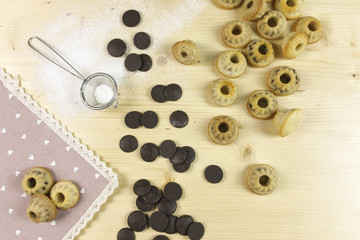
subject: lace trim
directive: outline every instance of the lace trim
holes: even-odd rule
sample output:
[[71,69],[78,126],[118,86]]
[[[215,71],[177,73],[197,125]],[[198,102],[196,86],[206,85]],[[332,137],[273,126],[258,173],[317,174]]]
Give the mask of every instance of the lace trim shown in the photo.
[[103,162],[101,162],[99,157],[94,155],[94,153],[86,147],[86,145],[82,144],[79,139],[74,137],[72,133],[66,130],[64,126],[43,108],[41,108],[37,102],[33,100],[31,96],[26,93],[22,87],[20,87],[20,81],[17,76],[13,76],[6,72],[6,70],[0,67],[0,80],[6,88],[51,129],[58,135],[71,147],[85,159],[92,166],[109,181],[106,187],[77,222],[64,237],[63,240],[71,240],[80,233],[81,229],[85,228],[87,222],[91,220],[94,214],[99,211],[100,207],[114,191],[118,186],[118,179],[117,174]]

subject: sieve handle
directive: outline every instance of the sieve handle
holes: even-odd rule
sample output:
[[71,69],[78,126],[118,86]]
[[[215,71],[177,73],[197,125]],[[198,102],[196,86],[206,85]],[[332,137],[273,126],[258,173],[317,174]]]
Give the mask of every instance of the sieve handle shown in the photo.
[[[116,108],[118,106],[118,102],[115,98],[113,102],[110,106],[112,108]],[[115,104],[114,105],[114,103],[115,103]]]
[[[28,44],[31,48],[44,57],[50,61],[54,64],[61,68],[67,72],[80,79],[84,81],[85,79],[79,71],[74,68],[66,59],[57,52],[54,48],[50,46],[51,45],[42,39],[36,36],[32,36],[28,41]],[[59,63],[54,60],[33,45],[33,40],[37,40],[48,48],[54,53],[65,63],[73,70],[75,71],[75,73],[66,68]]]

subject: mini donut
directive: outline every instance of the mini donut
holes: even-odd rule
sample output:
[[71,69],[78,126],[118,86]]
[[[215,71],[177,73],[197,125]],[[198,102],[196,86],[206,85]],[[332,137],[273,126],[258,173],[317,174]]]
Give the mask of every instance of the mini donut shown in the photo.
[[55,205],[51,199],[50,199],[46,196],[42,194],[36,193],[34,193],[31,197],[30,202],[27,208],[27,215],[31,221],[36,222],[34,223],[47,222],[53,221],[56,218],[57,214],[57,210]]
[[303,111],[299,108],[295,109],[280,109],[276,114],[273,121],[274,127],[278,130],[280,137],[284,137],[288,135],[296,129],[297,129],[300,124],[302,121],[303,115]]
[[218,71],[226,77],[231,78],[236,78],[241,76],[245,71],[247,67],[247,62],[245,57],[240,51],[230,50],[222,53],[221,53],[217,59],[216,64]]
[[278,102],[274,94],[269,91],[265,90],[258,90],[250,94],[250,95],[247,102],[247,109],[250,114],[256,118],[261,119],[267,119],[272,118],[275,114],[277,110],[278,106]]
[[243,21],[241,20],[236,20],[226,24],[223,29],[221,35],[221,37],[225,45],[231,48],[235,48],[237,49],[242,48],[248,44],[251,39],[252,33],[250,26]]
[[255,67],[265,67],[272,63],[275,57],[275,53],[272,45],[269,41],[265,40],[256,39],[251,41],[246,48],[246,50],[245,54],[247,58],[248,63]]
[[51,188],[52,187],[54,183],[53,178],[49,170],[45,168],[41,167],[36,167],[29,169],[24,175],[24,176],[22,180],[22,188],[25,193],[30,196],[36,193],[44,194],[45,195],[49,193]]
[[292,28],[294,32],[304,32],[309,36],[308,43],[311,44],[318,42],[322,37],[323,35],[323,27],[321,23],[317,18],[309,16],[307,16],[299,19],[293,24],[293,28]]
[[308,35],[304,32],[292,32],[285,36],[283,39],[275,40],[273,42],[274,45],[281,55],[286,59],[293,59],[297,57],[302,54],[305,50],[308,43]]
[[250,190],[257,194],[261,195],[265,195],[269,194],[273,192],[277,186],[278,181],[278,177],[277,173],[274,168],[268,165],[264,164],[256,164],[250,166],[247,171],[246,178],[246,183]]
[[225,9],[232,9],[240,7],[241,3],[244,0],[215,0],[215,3],[219,6]]
[[200,55],[195,43],[193,41],[189,40],[184,40],[175,43],[172,48],[172,53],[175,59],[179,62],[186,65],[192,65],[198,63],[200,60]]
[[239,9],[240,13],[240,17],[242,17],[242,19],[247,20],[247,21],[260,19],[265,13],[267,7],[266,0],[245,0]]
[[239,127],[236,121],[231,117],[223,115],[215,117],[211,120],[208,126],[208,134],[210,138],[214,143],[222,145],[227,145],[232,143],[238,138],[239,132]]
[[296,92],[300,85],[300,78],[295,69],[292,68],[287,66],[280,66],[275,68],[269,73],[266,81],[269,88],[271,92],[278,96],[286,96]]
[[299,18],[302,15],[304,11],[304,0],[275,0],[274,8],[278,11],[284,14],[284,16],[288,19],[286,20],[291,20]]
[[70,181],[64,180],[65,181],[60,181],[56,183],[55,184],[51,190],[50,195],[51,198],[55,204],[59,209],[69,209],[75,206],[78,201],[80,196],[79,191],[76,185]]
[[208,95],[211,102],[218,106],[223,107],[229,106],[235,103],[238,97],[238,93],[237,88],[234,83],[230,80],[224,78],[213,81],[209,86],[208,91]]
[[256,27],[258,32],[260,36],[266,39],[271,40],[280,38],[284,33],[286,31],[287,23],[285,16],[280,12],[273,10],[265,13],[265,14],[262,18],[257,21]]

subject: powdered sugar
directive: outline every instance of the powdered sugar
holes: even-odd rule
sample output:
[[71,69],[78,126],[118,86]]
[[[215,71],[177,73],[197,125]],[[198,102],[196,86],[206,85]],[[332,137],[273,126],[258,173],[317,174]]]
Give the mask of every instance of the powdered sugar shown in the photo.
[[109,103],[112,99],[114,94],[113,90],[108,86],[106,84],[102,84],[100,85],[99,85],[95,88],[94,95],[97,102],[101,104],[105,104]]

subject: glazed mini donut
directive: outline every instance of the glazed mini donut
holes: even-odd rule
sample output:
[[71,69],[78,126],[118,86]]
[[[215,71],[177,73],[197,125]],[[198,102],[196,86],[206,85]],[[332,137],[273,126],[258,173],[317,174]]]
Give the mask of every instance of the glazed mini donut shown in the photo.
[[236,78],[241,76],[245,71],[247,67],[247,62],[245,57],[240,51],[230,50],[222,53],[221,53],[217,59],[216,64],[218,71],[226,77],[231,78]]
[[25,193],[30,196],[36,193],[44,194],[45,195],[49,193],[51,188],[52,187],[54,183],[53,178],[51,174],[48,169],[41,167],[36,167],[29,169],[24,175],[24,176],[22,180],[22,188]]
[[231,9],[238,8],[240,5],[242,1],[243,0],[215,0],[215,3],[219,6],[225,9]]
[[36,193],[31,196],[30,202],[27,208],[27,215],[31,221],[35,222],[36,223],[53,221],[56,218],[57,214],[57,210],[55,205],[51,199],[44,195],[42,194]]
[[231,117],[223,115],[215,117],[211,120],[208,126],[208,134],[210,138],[214,143],[222,145],[227,145],[232,143],[238,138],[239,132],[239,127],[236,121]]
[[55,204],[59,209],[69,209],[75,206],[78,201],[80,196],[79,191],[76,185],[70,181],[64,180],[65,181],[60,181],[56,183],[55,184],[51,190],[50,195],[51,198]]
[[280,12],[273,10],[265,13],[265,14],[262,18],[257,21],[256,27],[258,32],[260,36],[266,39],[271,40],[280,38],[284,33],[286,30],[287,22],[285,16]]
[[261,195],[265,195],[269,194],[273,192],[277,186],[278,181],[278,177],[277,173],[274,168],[268,165],[264,164],[256,164],[250,166],[247,171],[246,178],[246,183],[250,190],[257,194]]
[[184,40],[175,43],[172,48],[172,53],[175,59],[179,62],[186,65],[190,65],[198,63],[200,60],[200,55],[197,48],[195,43],[193,41],[189,40]]
[[246,55],[248,63],[255,67],[265,67],[272,63],[275,57],[275,53],[272,45],[269,41],[265,40],[256,39],[251,41],[246,48]]
[[213,81],[209,86],[208,91],[208,95],[211,102],[218,106],[223,107],[229,106],[235,103],[238,97],[238,93],[237,88],[234,83],[230,80],[224,78]]
[[278,96],[286,96],[296,92],[300,85],[300,78],[295,69],[292,68],[287,66],[280,66],[275,68],[269,73],[266,81],[269,88],[271,92]]
[[318,42],[322,37],[323,35],[323,27],[321,23],[317,18],[309,16],[308,16],[298,19],[293,25],[293,31],[296,32],[304,32],[309,36],[308,43],[311,44]]
[[240,17],[245,20],[247,20],[247,21],[260,19],[265,13],[267,7],[266,0],[245,0],[239,9],[240,13]]
[[278,131],[278,132],[281,137],[285,137],[296,129],[297,129],[300,124],[302,121],[303,115],[303,111],[299,108],[295,109],[280,109],[276,114],[273,121],[274,126]]
[[250,94],[250,95],[247,102],[247,109],[250,114],[256,118],[261,119],[267,119],[272,118],[275,114],[277,110],[278,106],[278,102],[274,94],[269,91],[265,90],[258,90]]
[[248,44],[251,39],[252,34],[252,30],[248,24],[241,20],[236,20],[226,24],[223,29],[221,35],[221,37],[225,45],[231,48],[235,48],[237,49],[242,48]]
[[288,19],[286,20],[291,20],[299,18],[303,13],[304,9],[304,0],[275,0],[275,4],[274,6],[275,10],[276,10],[284,14],[284,16]]

